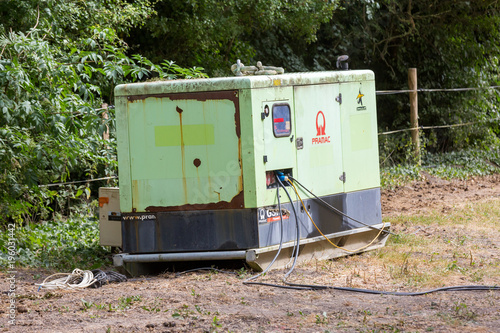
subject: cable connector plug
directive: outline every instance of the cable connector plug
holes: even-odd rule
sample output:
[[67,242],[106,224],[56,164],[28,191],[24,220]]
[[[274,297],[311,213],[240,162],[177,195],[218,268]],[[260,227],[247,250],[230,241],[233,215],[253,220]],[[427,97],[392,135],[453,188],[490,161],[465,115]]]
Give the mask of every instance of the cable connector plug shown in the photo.
[[279,171],[275,171],[275,173],[281,182],[288,181],[289,181],[288,175],[287,177],[283,172]]

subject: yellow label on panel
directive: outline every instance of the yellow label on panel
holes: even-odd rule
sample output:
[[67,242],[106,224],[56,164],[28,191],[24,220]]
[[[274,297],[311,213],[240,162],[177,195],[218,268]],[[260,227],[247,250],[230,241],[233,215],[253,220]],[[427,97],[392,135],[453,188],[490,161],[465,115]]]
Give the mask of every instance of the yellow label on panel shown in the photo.
[[155,146],[159,147],[174,146],[180,146],[182,143],[186,146],[201,145],[214,145],[215,141],[214,136],[214,126],[211,124],[204,124],[200,125],[182,125],[182,130],[180,125],[172,126],[155,126]]
[[274,80],[273,81],[273,85],[276,86],[281,86],[281,81],[280,79],[276,79]]

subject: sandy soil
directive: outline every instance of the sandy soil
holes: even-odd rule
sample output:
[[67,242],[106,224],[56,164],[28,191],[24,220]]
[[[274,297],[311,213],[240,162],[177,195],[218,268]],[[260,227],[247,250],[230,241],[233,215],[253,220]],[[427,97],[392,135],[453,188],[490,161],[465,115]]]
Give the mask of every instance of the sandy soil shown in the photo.
[[[0,273],[0,287],[2,291],[0,298],[0,331],[27,332],[407,332],[500,332],[500,291],[460,292],[443,292],[411,297],[373,295],[334,290],[312,291],[283,289],[264,286],[248,286],[241,283],[253,272],[225,267],[226,272],[202,271],[186,273],[179,276],[171,272],[104,286],[98,289],[87,289],[75,291],[37,291],[35,284],[47,276],[48,272],[33,270],[19,270],[15,275],[16,301],[15,326],[9,324],[9,274]],[[384,216],[424,214],[437,210],[445,212],[471,201],[500,200],[500,175],[476,178],[465,181],[444,181],[427,175],[426,180],[399,189],[382,192],[382,204]],[[315,281],[328,281],[328,276],[337,276],[336,282],[349,274],[335,270],[356,262],[360,256],[342,258],[343,266],[331,262],[302,265],[295,270],[291,279],[308,283]],[[360,273],[358,277],[364,288],[391,288],[372,276],[368,278]],[[279,283],[285,271],[274,271],[265,277]],[[499,256],[497,248],[492,250],[491,256]],[[394,291],[399,286],[391,286]]]

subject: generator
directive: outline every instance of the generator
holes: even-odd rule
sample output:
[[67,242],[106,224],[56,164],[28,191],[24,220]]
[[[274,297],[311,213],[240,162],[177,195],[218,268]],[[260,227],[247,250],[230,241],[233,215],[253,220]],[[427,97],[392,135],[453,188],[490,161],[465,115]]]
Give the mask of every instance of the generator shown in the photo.
[[[134,275],[148,263],[183,261],[245,260],[253,269],[262,270],[280,252],[274,264],[275,268],[284,267],[295,252],[300,260],[326,259],[377,248],[385,245],[390,225],[382,223],[374,72],[367,70],[340,70],[323,72],[252,75],[230,77],[161,81],[118,85],[115,90],[115,98],[119,180],[119,210],[100,215],[102,224],[114,223],[114,228],[101,228],[101,245],[120,245],[122,252],[114,256],[114,265],[123,267]],[[102,210],[113,204],[112,196],[99,198]]]

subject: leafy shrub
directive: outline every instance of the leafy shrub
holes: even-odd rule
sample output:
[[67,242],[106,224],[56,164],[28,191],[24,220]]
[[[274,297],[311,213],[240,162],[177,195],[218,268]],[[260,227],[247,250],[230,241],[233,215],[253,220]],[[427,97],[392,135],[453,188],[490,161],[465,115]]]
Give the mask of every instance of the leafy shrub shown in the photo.
[[38,267],[68,271],[78,268],[83,269],[92,269],[111,264],[108,247],[99,246],[99,233],[98,222],[95,218],[82,214],[82,216],[74,215],[67,219],[59,217],[52,221],[40,223],[31,223],[24,226],[16,225],[13,237],[6,231],[0,232],[0,263],[2,267],[7,267],[8,260],[7,253],[7,245],[9,237],[15,239],[17,252],[16,265],[24,267]]
[[[101,107],[103,103],[112,104],[114,86],[121,83],[157,78],[166,79],[206,77],[201,68],[181,68],[170,60],[158,65],[139,55],[127,56],[127,46],[118,35],[126,34],[131,25],[138,24],[152,12],[148,0],[137,1],[132,4],[120,0],[107,3],[91,0],[84,3],[72,0],[62,2],[49,1],[27,3],[14,1],[2,2],[0,6],[19,14],[16,10],[29,15],[6,18],[0,15],[0,154],[0,227],[10,221],[33,221],[47,219],[51,212],[69,213],[67,205],[62,203],[78,196],[78,187],[73,190],[43,187],[47,184],[112,176],[117,174],[114,109]],[[109,131],[110,140],[103,140],[104,131]],[[13,31],[3,25],[7,22],[15,27]]]

